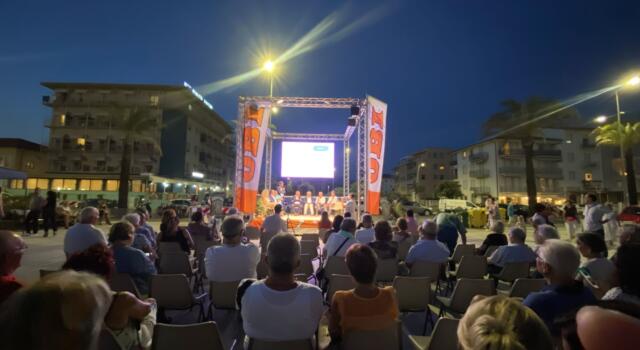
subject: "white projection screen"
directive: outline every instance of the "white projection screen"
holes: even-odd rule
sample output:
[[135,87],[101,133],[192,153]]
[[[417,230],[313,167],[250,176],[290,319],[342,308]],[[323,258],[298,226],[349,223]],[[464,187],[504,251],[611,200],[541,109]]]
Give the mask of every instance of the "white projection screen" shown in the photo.
[[333,178],[335,170],[334,159],[334,143],[320,142],[298,142],[282,141],[281,177],[304,178]]

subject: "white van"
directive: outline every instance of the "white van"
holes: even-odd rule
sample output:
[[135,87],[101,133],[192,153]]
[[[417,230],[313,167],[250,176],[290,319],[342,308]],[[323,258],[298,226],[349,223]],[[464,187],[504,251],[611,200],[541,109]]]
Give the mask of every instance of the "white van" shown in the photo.
[[461,199],[440,199],[438,203],[438,208],[440,212],[447,210],[464,209],[468,209],[477,208],[478,206],[471,202]]

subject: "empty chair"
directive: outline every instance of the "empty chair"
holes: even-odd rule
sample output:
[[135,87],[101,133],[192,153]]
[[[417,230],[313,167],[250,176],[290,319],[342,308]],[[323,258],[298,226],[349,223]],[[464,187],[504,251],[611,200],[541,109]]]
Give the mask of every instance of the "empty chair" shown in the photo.
[[245,231],[245,235],[248,239],[252,240],[256,240],[260,239],[261,233],[259,228],[251,226],[246,226]]
[[338,274],[345,275],[349,275],[350,273],[346,264],[345,258],[338,256],[330,256],[327,260],[325,266],[325,271],[326,275],[330,280],[331,275]]
[[426,332],[427,324],[431,318],[430,316],[431,312],[428,306],[431,300],[431,291],[430,287],[431,281],[429,277],[406,277],[396,276],[393,282],[393,286],[396,292],[399,310],[401,313],[410,312],[425,312],[425,319],[423,333],[424,335]]
[[441,318],[437,321],[431,336],[420,336],[408,335],[414,350],[458,350],[458,345],[457,328],[460,320],[448,318]]
[[152,350],[173,350],[178,349],[201,350],[224,350],[224,348],[218,328],[215,322],[210,321],[202,323],[186,325],[172,325],[159,323],[155,325],[154,330],[152,346]]
[[318,244],[316,240],[316,242],[307,240],[301,240],[300,242],[301,250],[301,254],[310,254],[312,259],[318,257]]
[[312,259],[311,255],[307,254],[301,254],[300,257],[300,264],[293,274],[297,275],[301,275],[302,276],[304,281],[305,281],[314,274]]
[[493,276],[496,280],[503,281],[510,283],[513,283],[516,279],[521,278],[526,278],[529,276],[530,262],[518,262],[516,263],[506,263],[502,269],[499,273]]
[[418,261],[413,263],[410,270],[410,276],[415,277],[429,277],[432,282],[438,281],[443,274],[444,266],[443,264],[439,263],[423,261]]
[[341,349],[346,350],[354,350],[369,349],[374,350],[378,349],[393,350],[398,350],[402,349],[401,330],[400,322],[397,322],[387,329],[383,330],[368,331],[360,330],[353,330],[346,333],[343,337]]
[[155,275],[151,277],[150,288],[150,297],[156,299],[158,307],[162,309],[181,310],[191,309],[195,306],[199,306],[199,321],[204,318],[204,313],[203,298],[206,294],[196,297],[192,293],[186,276],[179,274],[163,274],[161,275]]
[[398,268],[398,263],[396,259],[377,259],[376,280],[378,282],[392,282],[397,274]]
[[526,298],[530,293],[540,291],[546,285],[546,281],[543,279],[517,278],[511,287],[512,288],[504,288],[506,289],[499,288],[503,285],[500,284],[499,286],[498,292],[502,294],[508,295],[509,297]]
[[479,295],[491,296],[495,294],[495,285],[493,280],[483,279],[474,279],[460,278],[457,282],[450,297],[436,296],[436,298],[440,305],[439,316],[444,316],[448,314],[454,317],[459,318],[466,310],[474,296]]
[[141,295],[134,282],[130,275],[123,273],[114,273],[111,278],[109,282],[110,287],[112,291],[119,292],[127,291],[133,294],[140,299]]
[[261,340],[250,338],[248,344],[248,350],[311,350],[314,348],[312,339],[293,340],[287,341],[269,341]]
[[455,248],[450,260],[456,263],[460,262],[463,256],[470,255],[475,255],[475,245],[473,244],[460,244],[455,247]]
[[487,258],[491,256],[498,248],[500,246],[496,246],[492,245],[493,246],[488,246],[484,253],[484,256]]
[[329,282],[328,287],[327,293],[326,297],[329,304],[331,303],[333,295],[336,291],[343,290],[350,290],[355,288],[356,284],[350,275],[343,275],[337,274],[339,275],[333,275]]

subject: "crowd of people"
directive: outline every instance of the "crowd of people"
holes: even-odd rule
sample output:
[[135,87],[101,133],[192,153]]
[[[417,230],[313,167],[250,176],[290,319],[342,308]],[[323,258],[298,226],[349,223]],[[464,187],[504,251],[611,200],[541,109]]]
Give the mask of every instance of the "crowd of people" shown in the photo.
[[318,191],[316,195],[311,191],[306,191],[304,197],[300,191],[294,191],[292,196],[286,194],[286,188],[283,182],[279,181],[275,189],[264,189],[261,193],[260,198],[261,206],[266,213],[272,213],[276,205],[280,205],[288,213],[296,215],[317,216],[325,212],[329,215],[343,215],[346,213],[354,213],[356,204],[351,193],[343,197],[337,195],[332,189],[327,197],[322,191]]

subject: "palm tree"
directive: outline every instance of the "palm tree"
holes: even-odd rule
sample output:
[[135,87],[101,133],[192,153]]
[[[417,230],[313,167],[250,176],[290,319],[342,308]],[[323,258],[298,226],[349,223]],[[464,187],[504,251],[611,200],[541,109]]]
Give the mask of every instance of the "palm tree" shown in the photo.
[[546,117],[553,115],[553,122],[557,123],[559,118],[563,120],[578,120],[578,115],[576,109],[568,108],[554,100],[536,96],[528,98],[522,102],[512,99],[501,102],[503,110],[490,116],[483,125],[485,136],[493,137],[498,136],[521,141],[525,162],[525,175],[529,209],[533,211],[537,203],[537,192],[535,171],[533,163],[535,140],[543,137],[540,128],[551,125]]
[[115,129],[121,131],[124,137],[120,168],[118,202],[118,207],[124,209],[128,208],[129,184],[133,154],[133,141],[151,144],[155,151],[161,154],[161,147],[158,139],[150,133],[158,128],[156,116],[150,107],[139,107],[129,108],[113,106],[110,111],[112,116],[118,116],[119,120]]
[[623,152],[625,168],[627,187],[630,205],[637,205],[638,201],[635,177],[634,160],[632,148],[636,144],[640,143],[640,122],[632,124],[630,123],[622,124],[616,122],[600,126],[593,131],[597,145],[614,145],[622,148]]

